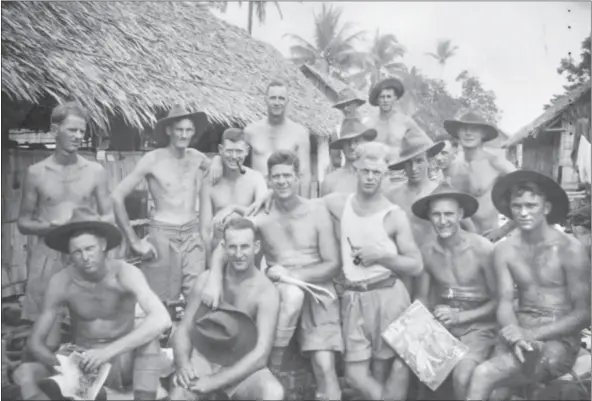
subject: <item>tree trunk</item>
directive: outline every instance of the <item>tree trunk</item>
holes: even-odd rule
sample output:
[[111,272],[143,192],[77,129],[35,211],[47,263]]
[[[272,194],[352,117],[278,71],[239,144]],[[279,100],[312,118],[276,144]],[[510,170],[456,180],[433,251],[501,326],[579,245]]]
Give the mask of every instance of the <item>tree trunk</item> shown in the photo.
[[253,1],[249,1],[248,4],[248,34],[252,36],[253,23],[254,3]]

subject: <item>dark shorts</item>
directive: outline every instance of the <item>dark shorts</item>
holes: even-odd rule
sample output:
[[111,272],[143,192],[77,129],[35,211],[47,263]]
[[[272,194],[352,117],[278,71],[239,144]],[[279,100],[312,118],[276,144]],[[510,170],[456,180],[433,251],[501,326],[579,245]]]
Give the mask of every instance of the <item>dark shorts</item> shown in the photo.
[[357,362],[372,359],[387,360],[396,356],[395,352],[382,338],[382,334],[386,328],[402,314],[411,305],[409,293],[402,280],[396,280],[393,286],[364,292],[349,290],[344,290],[341,300],[341,311],[343,334],[345,346],[344,361],[349,362]]
[[149,285],[162,301],[177,301],[182,292],[186,300],[198,275],[205,270],[205,250],[199,230],[199,220],[194,220],[181,226],[150,220],[148,241],[156,248],[157,258],[141,262],[141,269],[146,277]]

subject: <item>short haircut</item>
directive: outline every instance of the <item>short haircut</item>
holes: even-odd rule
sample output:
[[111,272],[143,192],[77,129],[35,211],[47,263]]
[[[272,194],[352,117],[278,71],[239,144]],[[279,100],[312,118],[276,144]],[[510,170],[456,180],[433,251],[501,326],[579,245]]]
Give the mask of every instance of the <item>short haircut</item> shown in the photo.
[[511,186],[508,195],[509,200],[516,196],[520,196],[527,192],[529,192],[542,197],[546,200],[546,195],[542,189],[536,183],[530,182],[519,182]]
[[299,174],[300,170],[300,165],[298,157],[294,152],[288,151],[276,151],[270,155],[267,161],[268,172],[271,173],[272,168],[277,165],[286,165],[293,166],[295,174]]
[[356,163],[368,160],[368,161],[379,162],[381,161],[388,165],[389,161],[389,151],[386,145],[382,143],[378,142],[367,142],[363,143],[356,147],[355,151],[356,155]]
[[274,79],[270,81],[266,88],[266,89],[265,93],[268,94],[271,87],[286,87],[284,88],[288,89],[288,84],[286,81],[279,79]]
[[241,141],[245,141],[246,143],[246,138],[245,134],[243,130],[238,128],[229,128],[224,131],[224,132],[222,136],[222,142],[226,141],[227,140],[235,143]]
[[79,117],[87,121],[88,116],[86,111],[81,104],[75,101],[71,101],[59,105],[54,108],[51,114],[50,121],[51,124],[61,124],[71,115]]
[[256,228],[254,224],[250,219],[243,217],[233,217],[228,221],[224,227],[224,238],[226,238],[226,232],[229,230],[252,230],[255,240],[256,232]]

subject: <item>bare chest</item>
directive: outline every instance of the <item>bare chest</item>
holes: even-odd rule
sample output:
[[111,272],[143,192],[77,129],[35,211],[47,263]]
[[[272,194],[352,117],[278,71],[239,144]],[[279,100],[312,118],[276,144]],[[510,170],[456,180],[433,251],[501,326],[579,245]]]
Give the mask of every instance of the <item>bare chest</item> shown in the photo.
[[249,206],[255,199],[255,189],[252,183],[248,181],[248,177],[244,177],[234,182],[222,181],[214,187],[212,189],[212,200],[214,208],[214,213],[216,213],[220,210],[230,205]]
[[273,130],[275,129],[267,129],[258,134],[252,135],[250,139],[250,143],[252,151],[255,156],[265,157],[265,162],[270,154],[276,151],[282,150],[285,151],[296,151],[298,147],[298,143],[297,139],[289,129]]
[[226,284],[224,294],[225,301],[238,308],[249,315],[254,320],[256,319],[257,309],[257,305],[255,301],[259,299],[260,287],[250,281],[249,283],[243,283],[238,287]]
[[200,165],[194,161],[190,160],[175,161],[171,160],[166,160],[161,162],[155,167],[147,178],[148,184],[153,195],[158,196],[179,196],[190,195],[194,196],[197,190],[197,186],[201,183],[202,173],[200,169]]
[[68,302],[70,309],[74,311],[78,319],[87,321],[98,320],[114,320],[119,318],[127,312],[134,314],[135,301],[131,295],[123,293],[122,289],[115,284],[111,283],[102,283],[95,286],[72,283],[68,290]]
[[487,159],[483,159],[469,162],[463,161],[459,162],[451,172],[451,182],[453,186],[478,198],[488,198],[493,184],[496,179],[499,175],[499,171],[492,166],[491,162]]
[[446,286],[464,286],[485,285],[485,279],[481,269],[479,257],[470,248],[458,251],[445,251],[447,252],[434,251],[429,254],[424,256],[426,266],[430,274],[438,284]]
[[509,264],[513,278],[520,287],[527,288],[533,285],[543,287],[559,287],[564,286],[566,282],[560,256],[558,244],[548,246],[539,246],[535,249],[515,248],[511,258],[509,258]]
[[64,203],[71,203],[77,205],[84,205],[89,204],[92,200],[96,185],[96,181],[88,168],[69,168],[58,171],[47,169],[44,174],[37,189],[41,208],[55,206]]
[[264,249],[275,255],[280,255],[285,254],[287,250],[297,251],[316,250],[318,247],[318,242],[317,231],[314,220],[314,215],[305,213],[298,216],[291,216],[289,217],[274,215],[273,210],[265,223],[260,226],[260,230],[263,240]]
[[387,119],[377,119],[375,122],[375,129],[377,130],[377,134],[376,141],[387,144],[391,146],[399,147],[402,139],[407,129],[406,123],[399,118],[395,115]]

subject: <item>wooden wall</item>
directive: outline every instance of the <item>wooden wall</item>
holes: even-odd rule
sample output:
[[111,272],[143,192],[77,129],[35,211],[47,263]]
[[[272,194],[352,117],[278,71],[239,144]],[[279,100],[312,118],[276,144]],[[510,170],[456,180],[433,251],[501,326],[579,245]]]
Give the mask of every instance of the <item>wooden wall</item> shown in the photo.
[[[29,166],[51,155],[53,151],[43,150],[26,150],[10,149],[3,152],[1,180],[2,184],[1,209],[2,223],[1,234],[2,238],[1,249],[2,275],[2,298],[24,292],[24,282],[27,276],[26,267],[26,256],[28,247],[34,246],[38,239],[30,236],[25,236],[19,233],[16,222],[18,217],[22,185],[25,172]],[[109,189],[112,190],[133,168],[143,154],[142,152],[105,152],[103,160],[98,160],[105,168],[107,172]],[[113,251],[117,257],[124,257],[127,251],[125,244]],[[96,161],[95,154],[88,152],[81,152],[82,156]],[[138,186],[137,191],[146,193],[146,187],[144,182]]]
[[559,135],[543,133],[542,133],[535,138],[528,137],[523,141],[522,162],[522,168],[536,171],[554,178],[557,179],[556,170],[558,170],[554,167],[558,165],[559,150],[558,152],[559,145],[558,141]]

